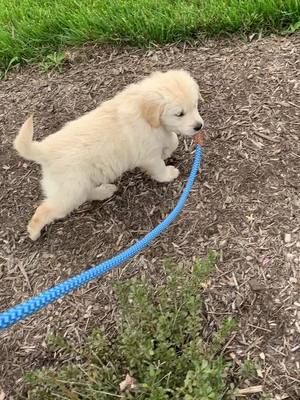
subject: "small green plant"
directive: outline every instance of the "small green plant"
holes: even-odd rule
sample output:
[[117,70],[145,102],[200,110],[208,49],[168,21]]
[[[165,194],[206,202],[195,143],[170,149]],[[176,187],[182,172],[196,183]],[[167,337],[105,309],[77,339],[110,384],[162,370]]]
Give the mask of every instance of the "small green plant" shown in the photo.
[[50,70],[56,69],[61,70],[61,66],[63,62],[65,59],[65,53],[61,52],[55,52],[51,54],[48,54],[41,63],[41,67],[44,72],[48,72]]
[[[234,327],[232,320],[226,320],[210,344],[205,342],[202,335],[203,323],[201,285],[210,273],[215,262],[215,256],[212,252],[205,261],[198,262],[190,269],[169,263],[165,266],[164,282],[160,285],[151,283],[148,279],[134,279],[118,285],[116,291],[120,311],[121,321],[118,334],[112,342],[108,342],[99,330],[95,330],[81,349],[74,349],[62,338],[51,337],[50,344],[69,354],[73,353],[74,359],[79,360],[57,369],[42,369],[27,376],[30,386],[25,397],[31,400],[69,399],[74,400],[110,400],[114,398],[161,400],[220,400],[228,390],[229,366],[217,352]],[[119,392],[119,385],[127,374],[134,378],[135,384],[129,391]]]
[[249,360],[245,360],[241,368],[241,373],[242,377],[247,378],[245,379],[253,378],[257,376],[257,368],[258,368],[255,362],[250,359]]
[[270,394],[263,392],[260,397],[260,400],[272,400],[272,396]]
[[289,26],[288,29],[284,30],[282,33],[283,34],[290,34],[294,33],[300,29],[300,20],[298,21],[297,21]]
[[18,57],[12,57],[5,67],[4,66],[1,70],[0,68],[0,80],[5,80],[8,73],[11,69],[12,67],[16,67],[18,64]]
[[211,346],[211,350],[215,352],[218,352],[221,347],[223,346],[231,332],[233,331],[236,326],[236,323],[234,319],[230,318],[225,318],[219,329],[215,334],[213,338]]

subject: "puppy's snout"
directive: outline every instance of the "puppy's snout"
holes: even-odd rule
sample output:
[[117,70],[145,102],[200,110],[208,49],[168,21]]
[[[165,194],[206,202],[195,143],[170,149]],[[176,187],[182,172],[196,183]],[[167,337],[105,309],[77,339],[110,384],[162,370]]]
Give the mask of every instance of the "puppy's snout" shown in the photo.
[[196,132],[202,129],[203,127],[203,123],[202,122],[198,122],[194,127],[195,128],[193,128],[195,132]]

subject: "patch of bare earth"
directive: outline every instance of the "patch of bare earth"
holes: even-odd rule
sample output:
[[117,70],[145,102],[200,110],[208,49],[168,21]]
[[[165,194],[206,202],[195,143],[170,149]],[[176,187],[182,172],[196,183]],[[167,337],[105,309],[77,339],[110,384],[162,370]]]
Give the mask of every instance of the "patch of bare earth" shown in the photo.
[[103,326],[108,335],[114,328],[115,303],[113,298],[112,283],[136,274],[150,274],[159,279],[160,268],[165,258],[190,263],[197,257],[206,255],[209,249],[216,249],[221,254],[217,269],[205,290],[204,301],[208,328],[213,329],[225,316],[234,316],[238,322],[238,327],[226,345],[226,354],[238,364],[249,357],[258,361],[260,378],[248,384],[262,384],[264,389],[278,398],[300,399],[300,228],[300,178],[300,119],[300,87],[299,74],[300,35],[285,38],[269,38],[250,43],[207,41],[193,46],[165,47],[149,51],[87,47],[74,55],[80,60],[64,67],[63,73],[42,74],[36,67],[28,67],[0,82],[1,147],[0,152],[1,215],[0,232],[0,308],[4,310],[112,255],[133,243],[156,225],[174,206],[189,173],[192,160],[193,145],[183,141],[171,162],[179,167],[182,176],[176,182],[165,185],[156,184],[140,173],[127,175],[121,179],[118,192],[110,201],[86,204],[64,220],[52,224],[38,241],[33,243],[26,237],[25,226],[41,197],[39,186],[39,168],[19,158],[12,149],[11,144],[18,128],[30,112],[35,111],[35,136],[40,138],[56,130],[64,123],[93,108],[125,86],[153,70],[183,67],[190,70],[200,84],[205,101],[201,106],[208,137],[200,176],[194,186],[184,210],[174,224],[149,248],[122,267],[103,278],[92,282],[33,316],[2,332],[0,337],[1,371],[1,385],[6,393],[18,392],[22,384],[22,374],[36,367],[61,362],[60,355],[51,353],[44,342],[50,332],[61,332],[79,344],[94,326]]

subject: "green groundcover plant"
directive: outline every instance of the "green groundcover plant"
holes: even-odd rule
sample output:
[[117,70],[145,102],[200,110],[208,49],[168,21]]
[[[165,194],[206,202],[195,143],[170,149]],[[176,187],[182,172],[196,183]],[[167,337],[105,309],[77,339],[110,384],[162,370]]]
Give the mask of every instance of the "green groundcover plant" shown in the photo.
[[16,64],[32,61],[43,61],[44,57],[53,53],[58,54],[65,46],[82,44],[91,41],[96,42],[125,43],[139,46],[143,46],[155,43],[167,43],[185,40],[201,35],[210,36],[236,33],[240,34],[280,32],[284,31],[293,32],[300,28],[300,0],[134,0],[1,0],[0,13],[0,68],[4,72],[8,68]]
[[[117,333],[113,339],[107,340],[99,330],[95,330],[80,349],[76,349],[62,337],[53,336],[49,339],[51,346],[65,353],[71,361],[61,367],[42,369],[27,375],[29,386],[25,397],[32,400],[61,399],[110,400],[114,398],[162,400],[178,399],[187,400],[219,400],[229,391],[229,375],[230,367],[220,355],[220,350],[234,327],[234,321],[230,319],[224,320],[218,331],[205,338],[203,328],[205,324],[202,302],[202,288],[215,262],[215,256],[212,252],[206,260],[194,264],[193,268],[167,263],[163,269],[164,275],[161,283],[154,283],[147,279],[132,279],[117,286],[116,295],[120,312]],[[126,374],[133,379],[132,386],[121,392],[119,386]]]

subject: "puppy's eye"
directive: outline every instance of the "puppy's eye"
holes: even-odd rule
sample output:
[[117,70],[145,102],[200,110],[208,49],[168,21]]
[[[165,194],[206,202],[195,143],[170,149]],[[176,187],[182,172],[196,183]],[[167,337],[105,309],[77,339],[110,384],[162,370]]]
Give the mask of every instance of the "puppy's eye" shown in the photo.
[[183,110],[175,114],[177,117],[183,117],[185,114]]

